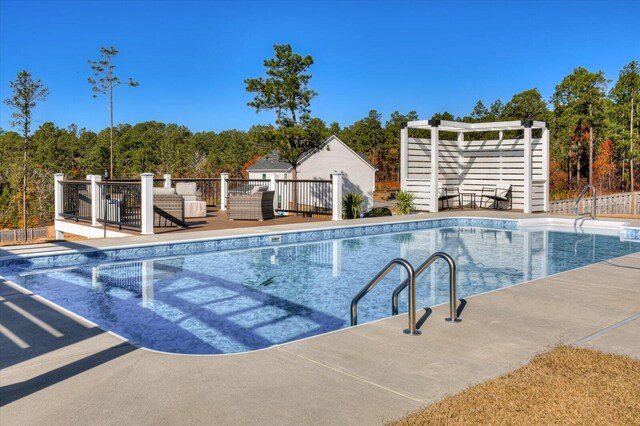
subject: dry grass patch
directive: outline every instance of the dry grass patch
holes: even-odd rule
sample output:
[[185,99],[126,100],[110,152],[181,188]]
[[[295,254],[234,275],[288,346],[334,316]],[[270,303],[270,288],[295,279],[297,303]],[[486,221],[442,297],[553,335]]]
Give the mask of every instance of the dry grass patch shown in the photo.
[[640,361],[624,356],[609,354],[587,349],[563,346],[537,356],[528,364],[508,374],[475,386],[414,413],[392,425],[474,425],[483,424],[504,425],[537,424],[640,425]]

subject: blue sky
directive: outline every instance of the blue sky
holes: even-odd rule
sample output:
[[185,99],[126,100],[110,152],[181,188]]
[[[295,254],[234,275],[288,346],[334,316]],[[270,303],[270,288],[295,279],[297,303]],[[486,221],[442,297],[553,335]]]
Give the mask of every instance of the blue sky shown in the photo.
[[[93,99],[86,78],[91,74],[87,59],[97,59],[100,46],[116,46],[121,52],[115,61],[120,78],[133,77],[141,83],[137,88],[119,87],[115,95],[115,121],[133,123],[150,120],[185,124],[192,130],[248,129],[251,125],[273,121],[270,113],[257,114],[245,104],[252,98],[245,90],[244,79],[264,75],[263,60],[272,56],[272,44],[290,43],[296,52],[313,56],[311,87],[320,94],[312,102],[313,115],[345,126],[364,117],[370,109],[377,109],[386,119],[391,112],[416,110],[422,119],[446,110],[456,115],[468,114],[479,98],[488,104],[498,97],[505,103],[513,94],[536,86],[547,99],[561,79],[578,66],[604,71],[609,79],[615,79],[622,66],[632,60],[640,60],[640,32],[637,21],[640,11],[639,1],[384,1],[110,1],[0,0],[0,94],[3,100],[9,96],[8,84],[22,68],[30,71],[50,88],[50,97],[35,110],[36,125],[49,120],[64,127],[72,123],[95,131],[108,126],[107,98]],[[8,129],[8,108],[0,106],[0,127]]]

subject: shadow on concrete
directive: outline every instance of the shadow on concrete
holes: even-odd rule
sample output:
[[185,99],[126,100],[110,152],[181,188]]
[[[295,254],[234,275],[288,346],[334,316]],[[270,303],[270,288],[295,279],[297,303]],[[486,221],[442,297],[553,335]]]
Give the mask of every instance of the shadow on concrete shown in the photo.
[[67,250],[95,250],[95,248],[86,245],[79,242],[59,240],[55,240],[42,243],[27,244],[19,245],[0,246],[0,261],[5,257],[15,256],[17,254],[23,255],[36,254],[45,251],[52,252]]
[[[83,324],[61,312],[38,300],[31,294],[26,294],[14,288],[4,280],[0,279],[0,349],[0,369],[5,369],[99,335],[106,332],[98,328]],[[40,375],[23,382],[0,387],[0,407],[73,376],[136,349],[128,344],[120,344]]]
[[613,263],[610,261],[604,261],[606,264],[614,267],[621,268],[629,269],[640,270],[640,267],[630,266],[626,265],[622,265]]
[[466,299],[459,299],[459,304],[457,308],[457,316],[460,317],[465,308],[467,304],[467,303]]
[[416,321],[416,329],[420,329],[422,326],[427,320],[432,313],[433,312],[431,308],[427,307],[425,310],[424,314]]
[[78,360],[25,381],[10,385],[0,387],[0,406],[4,406],[24,397],[89,370],[114,359],[138,349],[127,343],[122,343]]

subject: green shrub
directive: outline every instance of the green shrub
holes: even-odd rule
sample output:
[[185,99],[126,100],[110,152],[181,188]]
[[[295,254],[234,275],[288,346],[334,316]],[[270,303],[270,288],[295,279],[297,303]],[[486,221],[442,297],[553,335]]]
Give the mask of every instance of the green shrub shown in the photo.
[[384,207],[375,207],[361,215],[365,218],[370,217],[379,217],[392,216],[392,213],[388,208]]
[[352,219],[359,218],[362,211],[362,207],[364,200],[363,196],[356,192],[349,192],[344,194],[342,199],[343,205],[343,219]]
[[396,202],[396,206],[400,215],[406,215],[411,214],[415,212],[415,208],[413,200],[414,200],[414,196],[412,193],[405,191],[398,191],[395,196]]

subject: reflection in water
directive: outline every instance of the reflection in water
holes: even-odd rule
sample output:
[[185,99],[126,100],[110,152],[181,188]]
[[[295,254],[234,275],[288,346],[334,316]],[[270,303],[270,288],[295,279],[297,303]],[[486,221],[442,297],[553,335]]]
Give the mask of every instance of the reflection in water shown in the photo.
[[[195,353],[225,353],[256,349],[345,327],[349,324],[349,305],[354,295],[393,258],[404,257],[417,266],[437,250],[451,254],[457,264],[459,295],[463,297],[511,285],[640,250],[640,243],[621,242],[615,237],[545,231],[524,232],[471,228],[443,228],[399,234],[390,234],[287,246],[272,246],[261,248],[85,266],[53,270],[1,270],[0,274],[98,324],[147,347],[165,351]],[[390,316],[392,291],[404,277],[404,271],[396,269],[362,300],[359,306],[359,318],[364,322]],[[439,260],[417,279],[418,306],[430,306],[448,301],[448,269],[445,262]],[[400,307],[406,309],[406,290],[400,299]]]

